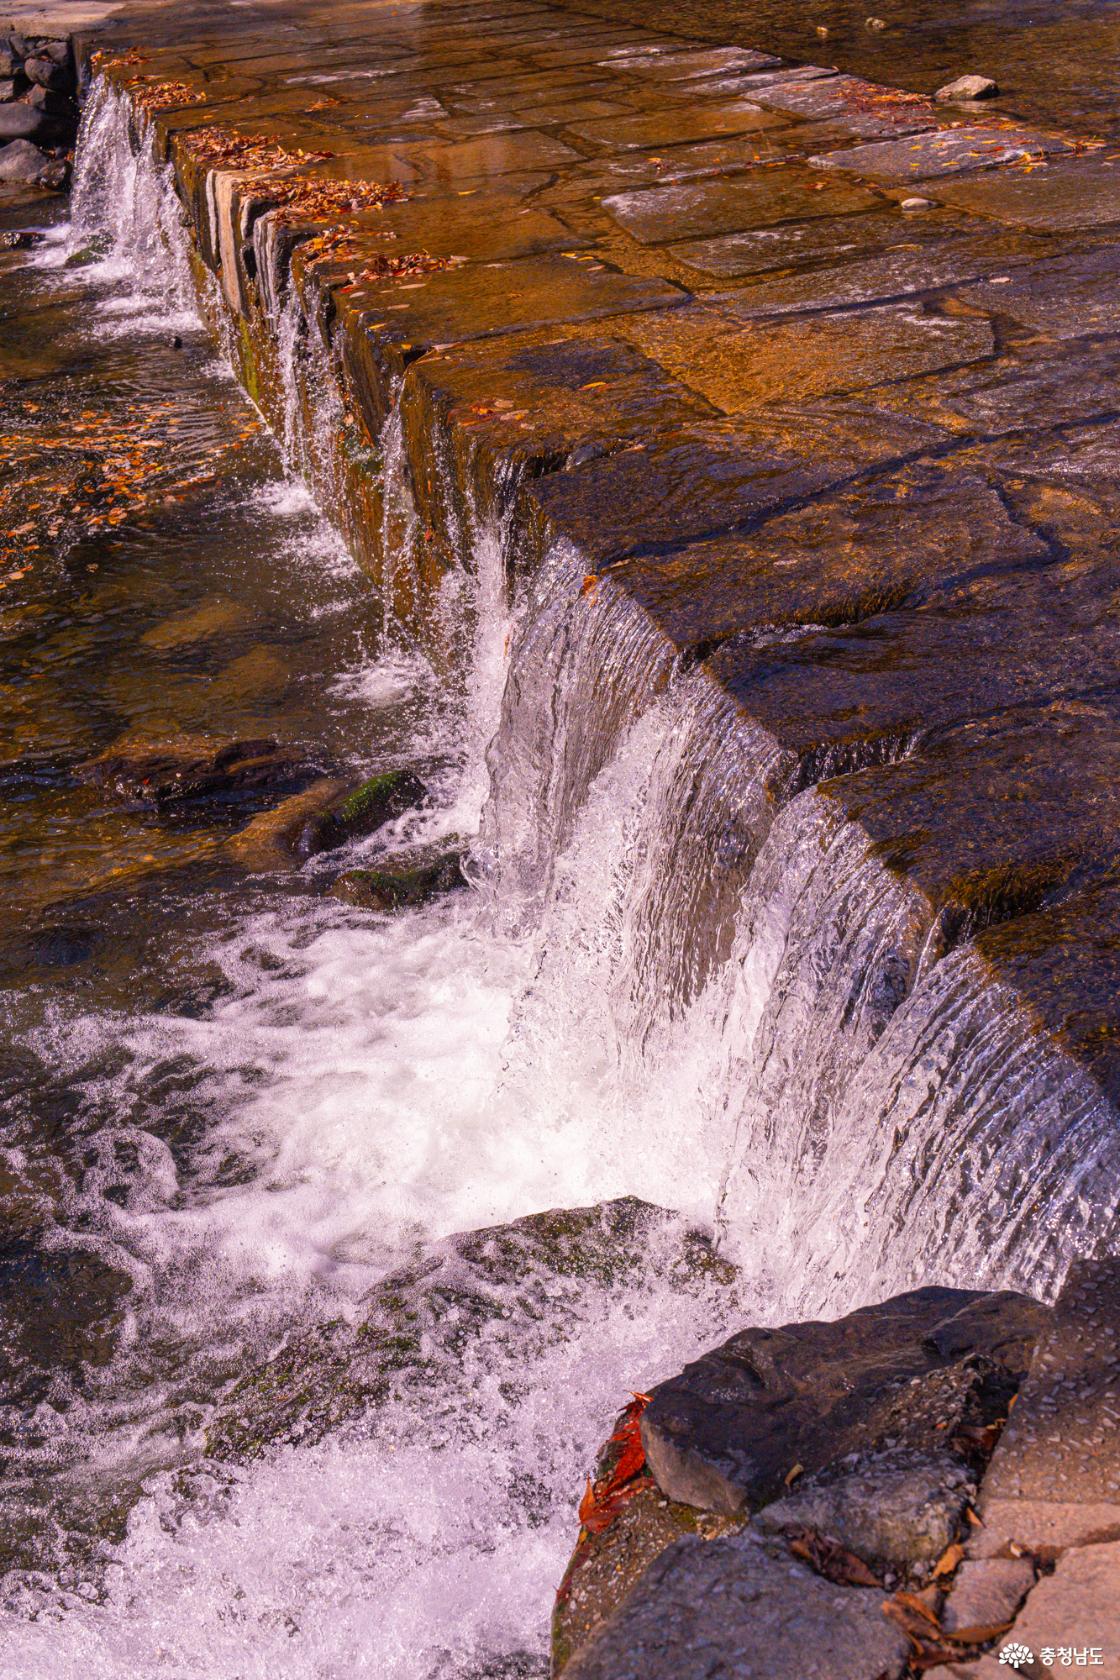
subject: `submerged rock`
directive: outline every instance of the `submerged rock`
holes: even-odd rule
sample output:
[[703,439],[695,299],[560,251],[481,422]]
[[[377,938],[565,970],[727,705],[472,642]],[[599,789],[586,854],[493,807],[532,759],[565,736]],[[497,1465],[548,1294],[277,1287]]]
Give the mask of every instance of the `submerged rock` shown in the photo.
[[320,813],[306,823],[299,836],[297,848],[302,856],[309,856],[335,849],[349,841],[370,834],[426,798],[427,788],[415,773],[407,769],[396,769],[373,776],[331,808]]
[[218,741],[205,736],[182,735],[158,741],[124,739],[77,768],[79,779],[102,787],[124,801],[164,809],[192,801],[222,799],[270,789],[281,789],[294,780],[306,780],[307,772],[273,739]]
[[291,868],[298,859],[298,840],[308,823],[343,795],[345,784],[335,778],[321,778],[268,811],[261,812],[227,842],[228,849],[240,864],[247,868],[261,871],[280,868]]
[[423,861],[389,858],[378,868],[350,870],[340,876],[331,887],[332,894],[343,902],[359,908],[383,912],[419,906],[442,894],[465,887],[461,851],[449,851]]
[[332,1322],[293,1338],[278,1354],[240,1381],[219,1409],[208,1434],[209,1452],[222,1459],[250,1459],[275,1442],[312,1442],[398,1397],[421,1399],[429,1415],[445,1411],[458,1431],[484,1425],[485,1388],[478,1362],[490,1373],[500,1364],[521,1371],[530,1386],[535,1355],[574,1338],[592,1295],[654,1285],[694,1294],[711,1285],[733,1286],[736,1270],[715,1255],[707,1239],[676,1216],[631,1197],[590,1207],[549,1212],[416,1247],[413,1259],[386,1277],[366,1298],[357,1323]]

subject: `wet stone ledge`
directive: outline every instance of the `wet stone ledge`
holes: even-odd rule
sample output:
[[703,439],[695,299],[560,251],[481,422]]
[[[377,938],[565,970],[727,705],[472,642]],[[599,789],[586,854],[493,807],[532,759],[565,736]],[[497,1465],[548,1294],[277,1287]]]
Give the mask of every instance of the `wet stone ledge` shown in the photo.
[[[754,857],[777,810],[812,787],[838,822],[860,825],[873,856],[910,893],[910,921],[884,977],[871,1042],[929,962],[966,947],[1085,1088],[1116,1102],[1120,910],[1116,770],[1120,645],[1114,588],[1120,449],[1115,426],[1120,158],[1116,148],[899,93],[858,78],[523,0],[329,9],[293,0],[278,9],[133,8],[81,43],[83,62],[125,92],[175,175],[204,295],[249,391],[289,445],[392,605],[447,659],[437,591],[486,527],[500,532],[511,590],[562,549],[577,580],[572,613],[639,616],[682,670],[700,671],[770,751],[765,796],[741,855]],[[626,707],[605,697],[599,763]]]
[[682,1680],[729,1673],[747,1680],[785,1680],[792,1674],[829,1680],[897,1680],[931,1670],[981,1680],[1010,1672],[1003,1649],[1022,1644],[1031,1654],[1016,1670],[1038,1678],[1072,1666],[1059,1652],[1082,1652],[1077,1665],[1115,1673],[1120,1595],[1120,1458],[1111,1395],[1120,1351],[1120,1266],[1109,1261],[1077,1264],[1051,1310],[1024,1295],[927,1288],[862,1309],[836,1322],[744,1329],[624,1410],[579,1508],[583,1529],[555,1603],[552,1674],[578,1680]]

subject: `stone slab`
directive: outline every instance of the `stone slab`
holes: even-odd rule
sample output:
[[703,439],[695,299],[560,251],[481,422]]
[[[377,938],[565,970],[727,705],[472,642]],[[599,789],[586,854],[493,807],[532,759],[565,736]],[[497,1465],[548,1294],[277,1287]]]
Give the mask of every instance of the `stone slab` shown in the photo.
[[780,67],[782,61],[771,54],[738,47],[714,47],[690,45],[678,47],[633,48],[596,61],[601,65],[656,82],[674,82],[732,72],[757,72]]
[[916,224],[895,207],[883,210],[781,223],[771,227],[687,241],[670,247],[672,257],[697,271],[719,277],[738,277],[794,268],[820,261],[835,262],[862,257],[867,261],[876,261],[900,247],[922,247],[965,224],[941,212]]
[[349,308],[360,310],[383,343],[413,350],[530,327],[625,314],[640,310],[673,307],[684,301],[685,294],[667,283],[624,275],[599,263],[584,264],[557,254],[509,262],[479,263],[436,272],[404,285],[394,281],[356,284],[347,294]]
[[712,645],[735,632],[852,623],[905,603],[913,604],[954,580],[982,570],[1042,560],[1048,553],[1046,542],[1010,519],[996,490],[983,477],[920,464],[818,497],[807,504],[775,515],[748,533],[718,537],[629,563],[617,575],[680,650]]
[[792,1559],[745,1536],[706,1541],[684,1537],[662,1552],[597,1638],[564,1671],[569,1680],[711,1680],[720,1675],[739,1680],[805,1680],[891,1680],[902,1673],[908,1648],[905,1636],[882,1616],[883,1595],[873,1590],[834,1586]]
[[1031,171],[1001,171],[963,180],[930,183],[929,194],[943,203],[1016,226],[1052,232],[1101,227],[1120,222],[1120,156],[1111,153],[1056,160]]
[[845,262],[837,267],[757,280],[736,297],[735,313],[765,315],[799,313],[849,307],[863,303],[884,302],[959,287],[962,282],[1005,268],[1016,259],[1009,240],[983,235],[900,245],[862,261]]
[[580,139],[608,149],[648,148],[741,134],[781,125],[780,117],[747,100],[721,104],[695,103],[684,107],[670,106],[657,111],[590,122],[574,122],[568,125],[572,134]]
[[636,322],[628,330],[640,347],[718,408],[729,414],[750,414],[769,404],[795,405],[836,394],[873,390],[876,386],[980,361],[992,355],[995,345],[991,326],[985,319],[936,316],[917,305],[891,304],[856,311],[804,315],[793,319],[753,320],[749,291],[705,299],[678,312],[673,320]]
[[868,178],[904,183],[972,172],[1068,151],[1068,144],[1058,137],[1006,126],[965,125],[830,153],[810,159],[816,168],[844,170]]
[[897,91],[852,75],[840,74],[826,78],[816,76],[774,83],[758,95],[760,101],[774,108],[813,120],[835,122],[853,136],[872,137],[907,134],[938,126],[939,116],[931,103],[920,96]]
[[747,525],[788,502],[798,501],[850,476],[859,467],[891,456],[904,456],[930,440],[930,433],[900,428],[881,418],[853,416],[824,410],[770,416],[748,426],[721,420],[665,431],[641,445],[545,478],[526,487],[523,494],[543,530],[576,544],[589,574],[642,551],[668,553],[689,542]]
[[969,1559],[960,1566],[953,1580],[950,1592],[940,1615],[941,1626],[948,1632],[1001,1626],[1013,1620],[1023,1599],[1035,1584],[1035,1568],[1028,1558],[985,1559]]
[[[1075,1263],[1054,1307],[1052,1323],[1041,1338],[1027,1380],[994,1455],[984,1483],[979,1511],[985,1525],[985,1550],[998,1538],[1030,1546],[1074,1544],[1071,1527],[1059,1535],[1060,1523],[1082,1527],[1085,1538],[1101,1530],[1101,1506],[1112,1508],[1111,1524],[1120,1534],[1120,1260]],[[1054,1507],[1044,1522],[1046,1507]]]
[[[1031,915],[1020,916],[980,933],[975,946],[982,959],[1014,991],[1029,1002],[1031,1015],[1092,1079],[1107,1102],[1120,1103],[1120,1039],[1115,1020],[1115,1001],[1120,989],[1120,877],[1113,872]],[[1088,1128],[1078,1152],[1078,1167],[1087,1191],[1102,1171],[1111,1146],[1112,1120],[1103,1102],[1092,1127]],[[1115,1245],[1118,1237],[1115,1219],[1091,1214],[1086,1240]],[[1048,1513],[1040,1508],[1036,1518],[1048,1545],[1061,1543],[1057,1531],[1060,1512],[1052,1506]],[[1110,1537],[1116,1506],[1088,1516],[1090,1531]],[[1078,1527],[1088,1508],[1080,1506],[1073,1516]],[[1067,1532],[1070,1526],[1062,1516],[1061,1527]]]
[[864,188],[838,179],[823,186],[808,169],[788,166],[712,181],[657,187],[614,195],[603,200],[604,208],[621,227],[642,244],[658,244],[753,229],[794,219],[832,216],[877,208],[880,202]]
[[[1120,1544],[1103,1544],[1064,1554],[1051,1575],[1043,1576],[1030,1594],[1004,1644],[1014,1641],[1026,1645],[1035,1659],[1034,1674],[1059,1676],[1083,1670],[1101,1680],[1120,1680]],[[983,1657],[979,1664],[960,1671],[972,1680],[1004,1680],[1013,1671],[994,1654]]]
[[806,630],[798,639],[762,646],[749,637],[732,637],[710,659],[712,674],[803,764],[834,765],[833,775],[875,756],[913,746],[931,733],[1001,709],[1046,703],[1099,688],[1112,691],[1120,652],[1120,626],[1100,611],[1108,561],[1068,560],[1037,571],[974,578],[910,609],[888,612],[841,629]]
[[1106,246],[1079,251],[1017,267],[1000,277],[999,284],[988,282],[961,290],[961,301],[990,313],[998,313],[1050,338],[1068,339],[1090,334],[1115,333],[1120,325],[1120,273],[1115,248]]

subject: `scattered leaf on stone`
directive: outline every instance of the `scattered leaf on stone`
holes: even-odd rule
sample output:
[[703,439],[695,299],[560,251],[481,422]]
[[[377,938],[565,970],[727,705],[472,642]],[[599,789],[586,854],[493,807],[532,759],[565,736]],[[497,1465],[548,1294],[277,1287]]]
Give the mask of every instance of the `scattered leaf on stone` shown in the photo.
[[935,1564],[933,1572],[934,1578],[938,1579],[953,1574],[963,1560],[965,1555],[964,1548],[958,1543],[954,1543],[945,1550]]
[[861,1587],[881,1587],[882,1581],[859,1556],[809,1527],[794,1531],[788,1538],[789,1549],[796,1556],[807,1562],[819,1574],[836,1584]]
[[1001,1624],[982,1625],[963,1628],[945,1632],[945,1638],[959,1645],[983,1645],[1003,1636],[1014,1624],[1012,1620]]
[[645,1455],[640,1433],[640,1418],[648,1402],[646,1397],[636,1395],[620,1416],[604,1452],[605,1473],[592,1481],[590,1477],[578,1510],[581,1524],[591,1535],[602,1532],[634,1494],[653,1483],[645,1467]]

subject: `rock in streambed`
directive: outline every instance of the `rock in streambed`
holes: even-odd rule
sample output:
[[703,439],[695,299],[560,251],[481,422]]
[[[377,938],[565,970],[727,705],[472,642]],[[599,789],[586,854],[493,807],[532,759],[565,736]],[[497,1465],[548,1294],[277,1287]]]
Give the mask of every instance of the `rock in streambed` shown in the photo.
[[860,1310],[838,1321],[742,1331],[625,1411],[611,1441],[641,1439],[622,1464],[605,1456],[579,1510],[583,1528],[554,1610],[553,1673],[579,1680],[697,1680],[724,1674],[740,1680],[886,1680],[935,1668],[980,1680],[1008,1671],[998,1655],[1007,1639],[1035,1648],[1089,1648],[1087,1581],[1100,1609],[1095,1626],[1112,1629],[1104,1607],[1120,1597],[1120,1430],[1108,1401],[1120,1363],[1120,1259],[1077,1263],[1053,1309],[1020,1294],[924,1289]]
[[248,1460],[276,1443],[310,1443],[359,1420],[371,1428],[381,1407],[403,1396],[428,1429],[444,1416],[460,1431],[486,1430],[495,1372],[508,1372],[504,1401],[514,1409],[533,1388],[533,1366],[551,1350],[575,1340],[582,1324],[609,1298],[655,1286],[691,1297],[724,1292],[733,1311],[735,1270],[677,1216],[630,1197],[585,1208],[553,1211],[415,1246],[412,1258],[383,1279],[364,1300],[355,1322],[333,1321],[301,1334],[239,1382],[218,1410],[207,1437],[210,1455],[227,1460]]
[[336,880],[331,889],[333,896],[354,907],[379,912],[387,912],[417,907],[441,895],[465,887],[466,883],[462,868],[463,853],[460,849],[387,857],[375,868],[361,868],[347,871]]
[[336,849],[349,841],[366,836],[420,803],[426,797],[427,789],[418,776],[410,769],[394,769],[373,776],[354,789],[342,799],[308,820],[298,836],[297,851],[305,857]]

